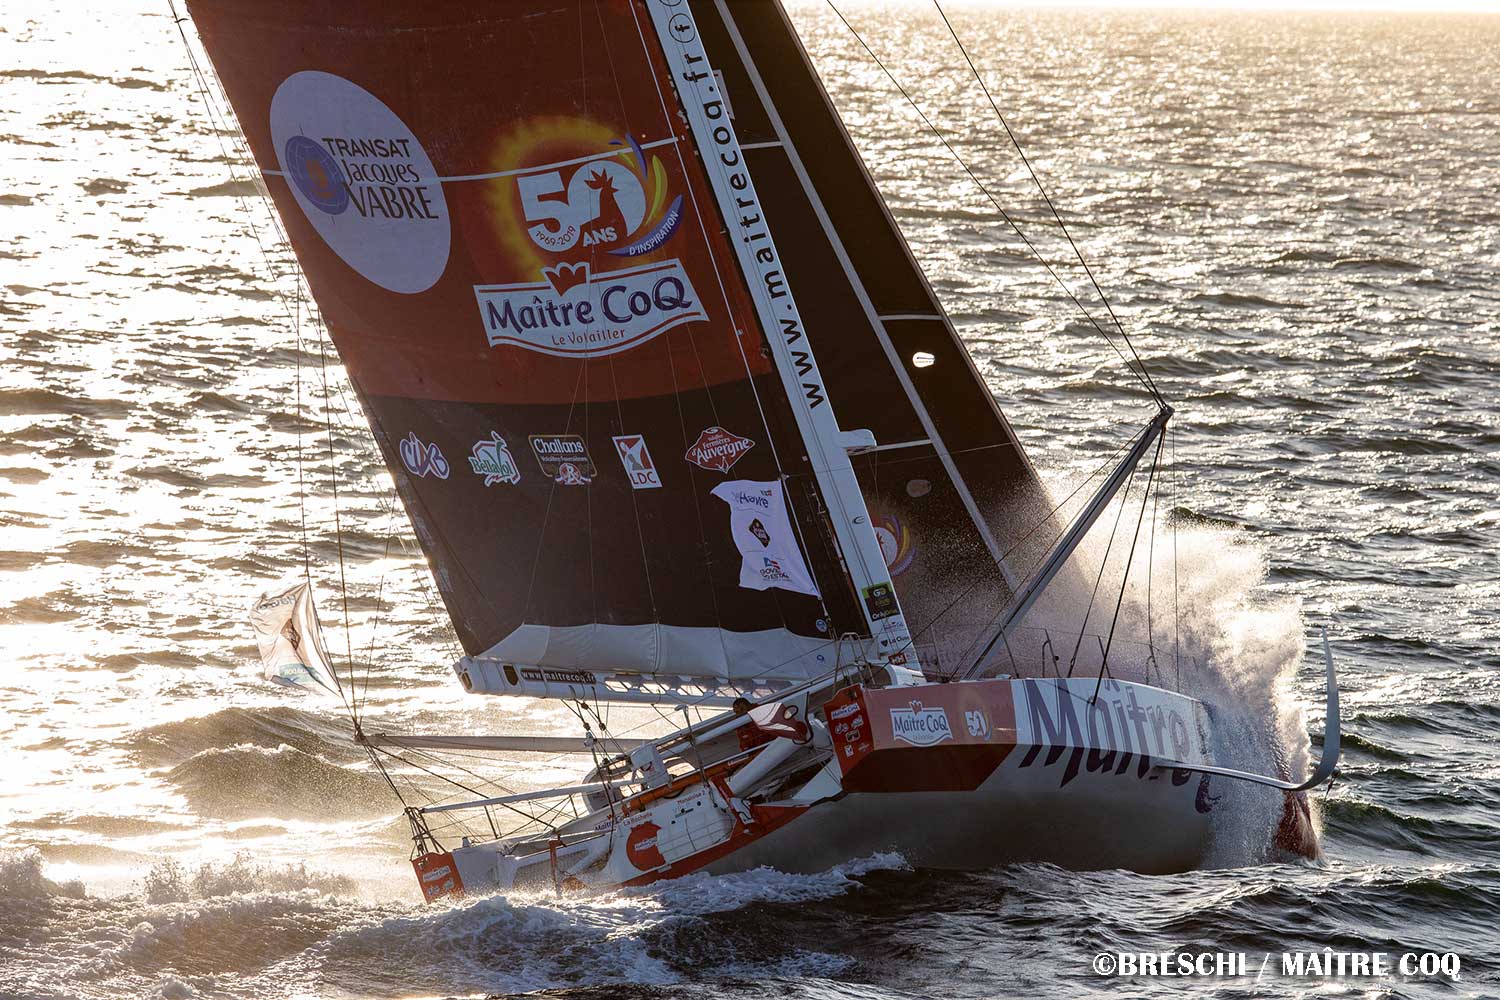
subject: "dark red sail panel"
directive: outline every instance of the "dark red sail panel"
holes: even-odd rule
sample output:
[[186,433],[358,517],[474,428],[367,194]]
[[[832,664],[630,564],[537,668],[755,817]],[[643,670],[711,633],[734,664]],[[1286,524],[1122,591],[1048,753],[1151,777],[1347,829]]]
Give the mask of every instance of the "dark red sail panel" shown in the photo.
[[[820,522],[815,487],[806,475],[784,491],[821,598],[777,588],[745,588],[726,503],[710,492],[727,481],[763,481],[806,471],[806,457],[639,0],[508,0],[504,3],[353,4],[326,0],[192,0],[189,6],[394,476],[466,650],[479,654],[528,626],[530,662],[608,660],[618,667],[652,665],[674,644],[650,626],[689,630],[700,650],[720,631],[817,637],[863,626]],[[565,651],[535,630],[585,629]]]

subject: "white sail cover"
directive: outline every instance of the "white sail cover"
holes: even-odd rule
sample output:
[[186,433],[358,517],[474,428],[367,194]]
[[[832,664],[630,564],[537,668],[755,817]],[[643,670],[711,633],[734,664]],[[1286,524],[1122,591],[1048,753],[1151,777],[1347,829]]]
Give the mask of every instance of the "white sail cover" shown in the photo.
[[731,512],[731,532],[742,557],[740,586],[752,590],[778,588],[818,597],[818,589],[803,559],[790,522],[780,483],[776,481],[735,480],[721,483],[711,493],[728,504]]
[[278,684],[308,690],[322,689],[335,694],[340,692],[339,683],[323,642],[310,585],[304,581],[283,589],[263,594],[251,609],[250,622],[256,634],[264,677]]

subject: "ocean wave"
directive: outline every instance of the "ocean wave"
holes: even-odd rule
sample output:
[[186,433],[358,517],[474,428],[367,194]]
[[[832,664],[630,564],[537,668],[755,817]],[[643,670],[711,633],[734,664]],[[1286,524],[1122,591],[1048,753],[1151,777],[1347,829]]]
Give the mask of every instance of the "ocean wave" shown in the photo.
[[19,850],[0,851],[0,900],[43,899],[56,896],[84,898],[86,889],[80,881],[57,883],[45,877],[43,856],[37,848],[31,847]]
[[1425,857],[1468,859],[1496,856],[1496,845],[1500,843],[1500,828],[1477,802],[1477,797],[1444,800],[1429,791],[1416,794],[1407,793],[1400,797],[1401,811],[1389,806],[1344,795],[1329,796],[1321,800],[1324,820],[1330,837],[1351,852],[1358,853],[1372,849],[1401,851]]
[[1401,752],[1382,745],[1357,733],[1345,732],[1341,734],[1341,742],[1345,752],[1352,751],[1364,754],[1377,759],[1389,761],[1409,761],[1411,757]]
[[64,394],[49,389],[32,388],[28,389],[0,389],[0,411],[13,415],[60,415],[93,417],[101,419],[119,419],[129,415],[134,407],[127,401],[100,397],[88,398],[77,395]]
[[374,772],[340,766],[286,744],[269,749],[253,745],[203,750],[170,770],[166,776],[188,800],[193,809],[200,814],[230,819],[258,816],[296,817],[323,820],[343,817],[377,815],[391,810],[396,802],[384,778]]
[[[1308,878],[1288,879],[1283,868],[1258,869],[1244,873],[1237,883],[1202,900],[1202,904],[1176,914],[1155,929],[1167,939],[1212,942],[1215,948],[1265,951],[1265,942],[1276,941],[1282,949],[1380,950],[1395,953],[1410,950],[1463,951],[1467,977],[1495,967],[1489,949],[1483,946],[1500,914],[1500,877],[1494,868],[1456,866],[1427,869],[1418,874],[1394,868],[1374,868],[1353,879],[1339,879],[1337,872],[1320,872]],[[1443,926],[1442,937],[1432,936],[1431,927]]]
[[142,879],[141,890],[148,903],[186,902],[240,894],[299,892],[309,890],[328,895],[354,895],[357,885],[349,876],[307,868],[306,862],[276,866],[257,864],[248,852],[241,852],[226,864],[203,863],[193,869],[174,859],[166,859],[153,866]]
[[349,761],[364,758],[348,738],[344,729],[314,714],[284,705],[251,709],[237,707],[224,709],[211,714],[162,724],[137,731],[129,737],[127,744],[132,753],[145,764],[157,766],[179,763],[205,750],[242,746],[272,748],[287,745],[307,753]]
[[[904,872],[906,863],[897,855],[876,855],[814,875],[789,875],[765,869],[719,877],[700,875],[610,895],[576,899],[520,895],[473,898],[449,905],[361,902],[347,879],[300,865],[267,867],[242,854],[229,862],[191,867],[175,861],[162,861],[143,876],[138,896],[94,898],[51,890],[23,897],[28,908],[0,912],[0,940],[20,941],[15,972],[34,995],[100,998],[151,993],[165,997],[286,995],[298,982],[319,995],[331,988],[362,996],[408,996],[418,984],[434,992],[520,992],[546,988],[638,984],[678,984],[704,976],[699,963],[705,941],[723,938],[715,918],[755,923],[757,908],[816,906],[860,890],[864,877]],[[759,947],[749,932],[715,942],[714,977],[760,981],[776,976],[832,976],[849,962],[820,951],[813,940],[793,949]],[[38,885],[42,863],[35,852],[0,862],[0,873],[29,888]],[[49,992],[45,970],[59,959],[73,967],[68,994]]]
[[[700,874],[598,897],[560,900],[545,896],[490,896],[441,909],[417,910],[338,934],[319,949],[320,976],[353,991],[379,984],[395,989],[414,980],[439,979],[449,991],[496,991],[507,993],[572,986],[608,984],[668,984],[703,978],[756,981],[779,975],[829,975],[849,966],[848,960],[822,951],[817,940],[802,940],[790,948],[762,946],[748,930],[759,910],[813,906],[861,890],[863,879],[875,873],[906,870],[900,855],[884,854],[850,862],[816,875],[792,875],[765,868],[722,876]],[[727,933],[720,920],[742,929]]]

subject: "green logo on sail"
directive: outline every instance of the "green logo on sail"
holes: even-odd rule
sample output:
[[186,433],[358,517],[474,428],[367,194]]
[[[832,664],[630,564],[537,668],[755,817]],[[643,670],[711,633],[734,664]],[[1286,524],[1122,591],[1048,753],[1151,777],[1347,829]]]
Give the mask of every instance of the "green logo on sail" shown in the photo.
[[483,485],[487,487],[498,483],[515,484],[520,481],[521,475],[506,442],[500,434],[492,431],[491,440],[478,442],[473,445],[469,462],[474,473],[485,476]]

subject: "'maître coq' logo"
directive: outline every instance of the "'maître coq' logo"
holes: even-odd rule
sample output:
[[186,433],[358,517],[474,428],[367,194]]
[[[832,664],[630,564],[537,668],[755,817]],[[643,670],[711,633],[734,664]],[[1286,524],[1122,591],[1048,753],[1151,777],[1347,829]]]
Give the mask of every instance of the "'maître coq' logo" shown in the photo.
[[507,177],[491,199],[502,245],[528,280],[474,286],[486,337],[491,347],[510,346],[560,357],[597,358],[630,350],[681,324],[709,318],[680,257],[661,258],[657,252],[670,247],[684,220],[684,195],[675,193],[657,148],[675,144],[675,136],[644,144],[632,135],[603,139],[609,133],[591,121],[558,117],[542,119],[520,126],[503,142],[497,164]]

